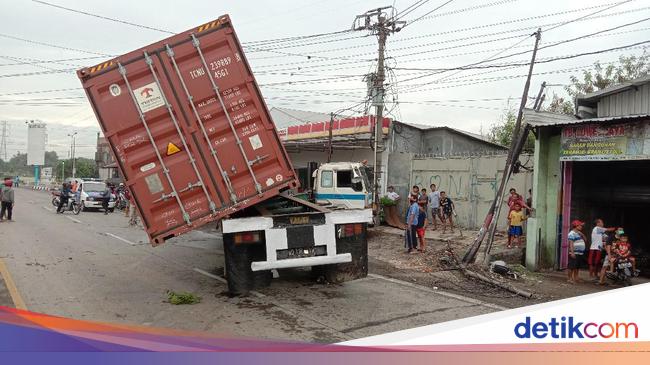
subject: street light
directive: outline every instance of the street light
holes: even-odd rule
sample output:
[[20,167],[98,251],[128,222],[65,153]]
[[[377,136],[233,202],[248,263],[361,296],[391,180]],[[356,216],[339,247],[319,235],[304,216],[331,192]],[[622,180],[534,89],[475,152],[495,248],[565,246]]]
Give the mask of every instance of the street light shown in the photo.
[[72,178],[74,179],[76,176],[76,163],[75,158],[76,146],[75,142],[76,136],[79,132],[75,132],[66,136],[71,137],[71,148],[72,168]]

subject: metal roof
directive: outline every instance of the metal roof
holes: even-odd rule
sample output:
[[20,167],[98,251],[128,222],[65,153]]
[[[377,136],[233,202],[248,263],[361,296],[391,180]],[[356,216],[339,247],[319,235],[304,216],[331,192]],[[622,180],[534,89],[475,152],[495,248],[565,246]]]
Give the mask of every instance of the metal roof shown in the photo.
[[644,119],[650,119],[650,114],[631,115],[606,117],[595,118],[579,119],[574,116],[547,112],[537,112],[531,109],[524,109],[524,118],[527,124],[536,127],[557,126],[579,124],[610,122],[621,122],[634,121]]
[[426,125],[414,123],[399,121],[394,121],[423,131],[442,130],[447,130],[455,133],[464,135],[468,137],[485,143],[492,144],[498,147],[507,148],[507,147],[501,145],[490,141],[487,137],[479,134],[474,133],[451,127],[447,126],[438,126]]
[[315,112],[300,110],[285,108],[274,107],[270,109],[270,113],[276,128],[280,129],[292,126],[306,124],[316,122],[330,121],[330,115],[326,113]]

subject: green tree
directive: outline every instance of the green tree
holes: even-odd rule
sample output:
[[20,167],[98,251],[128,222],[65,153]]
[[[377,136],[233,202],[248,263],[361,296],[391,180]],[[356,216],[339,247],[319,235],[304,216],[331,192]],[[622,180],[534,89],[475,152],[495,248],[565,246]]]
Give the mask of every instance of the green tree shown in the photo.
[[[620,56],[618,62],[604,65],[598,61],[594,63],[592,68],[587,70],[583,71],[581,75],[574,75],[570,76],[570,84],[565,89],[572,100],[576,96],[594,92],[635,79],[650,75],[650,54],[644,52],[641,56]],[[544,109],[546,111],[573,115],[575,109],[573,101],[554,94],[550,102]]]
[[[503,146],[510,147],[512,142],[514,129],[516,123],[517,115],[514,109],[510,108],[506,108],[497,122],[491,125],[488,134],[488,139],[492,142]],[[534,150],[534,137],[530,132],[524,145],[523,150],[529,152]]]

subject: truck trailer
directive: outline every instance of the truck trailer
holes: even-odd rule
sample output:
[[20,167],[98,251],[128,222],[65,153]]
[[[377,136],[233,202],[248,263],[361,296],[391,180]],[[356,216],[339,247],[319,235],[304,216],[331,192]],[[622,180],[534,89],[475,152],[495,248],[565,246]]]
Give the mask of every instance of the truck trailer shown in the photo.
[[309,267],[328,280],[338,282],[367,276],[367,224],[372,221],[372,212],[368,209],[333,211],[294,197],[289,192],[300,184],[282,144],[228,14],[213,21],[99,64],[78,70],[77,74],[127,186],[130,190],[148,236],[153,247],[202,226],[220,221],[223,233],[226,277],[230,291],[236,295],[270,284],[271,270],[295,267]]

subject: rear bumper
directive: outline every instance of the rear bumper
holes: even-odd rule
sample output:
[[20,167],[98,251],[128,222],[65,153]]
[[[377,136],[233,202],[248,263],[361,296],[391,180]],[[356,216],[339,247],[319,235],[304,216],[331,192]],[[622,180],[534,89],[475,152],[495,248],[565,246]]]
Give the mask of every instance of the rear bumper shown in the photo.
[[347,263],[352,261],[352,257],[350,253],[345,253],[332,256],[322,256],[301,258],[289,259],[274,261],[260,261],[251,263],[251,270],[254,271],[300,267],[314,266],[332,264]]

